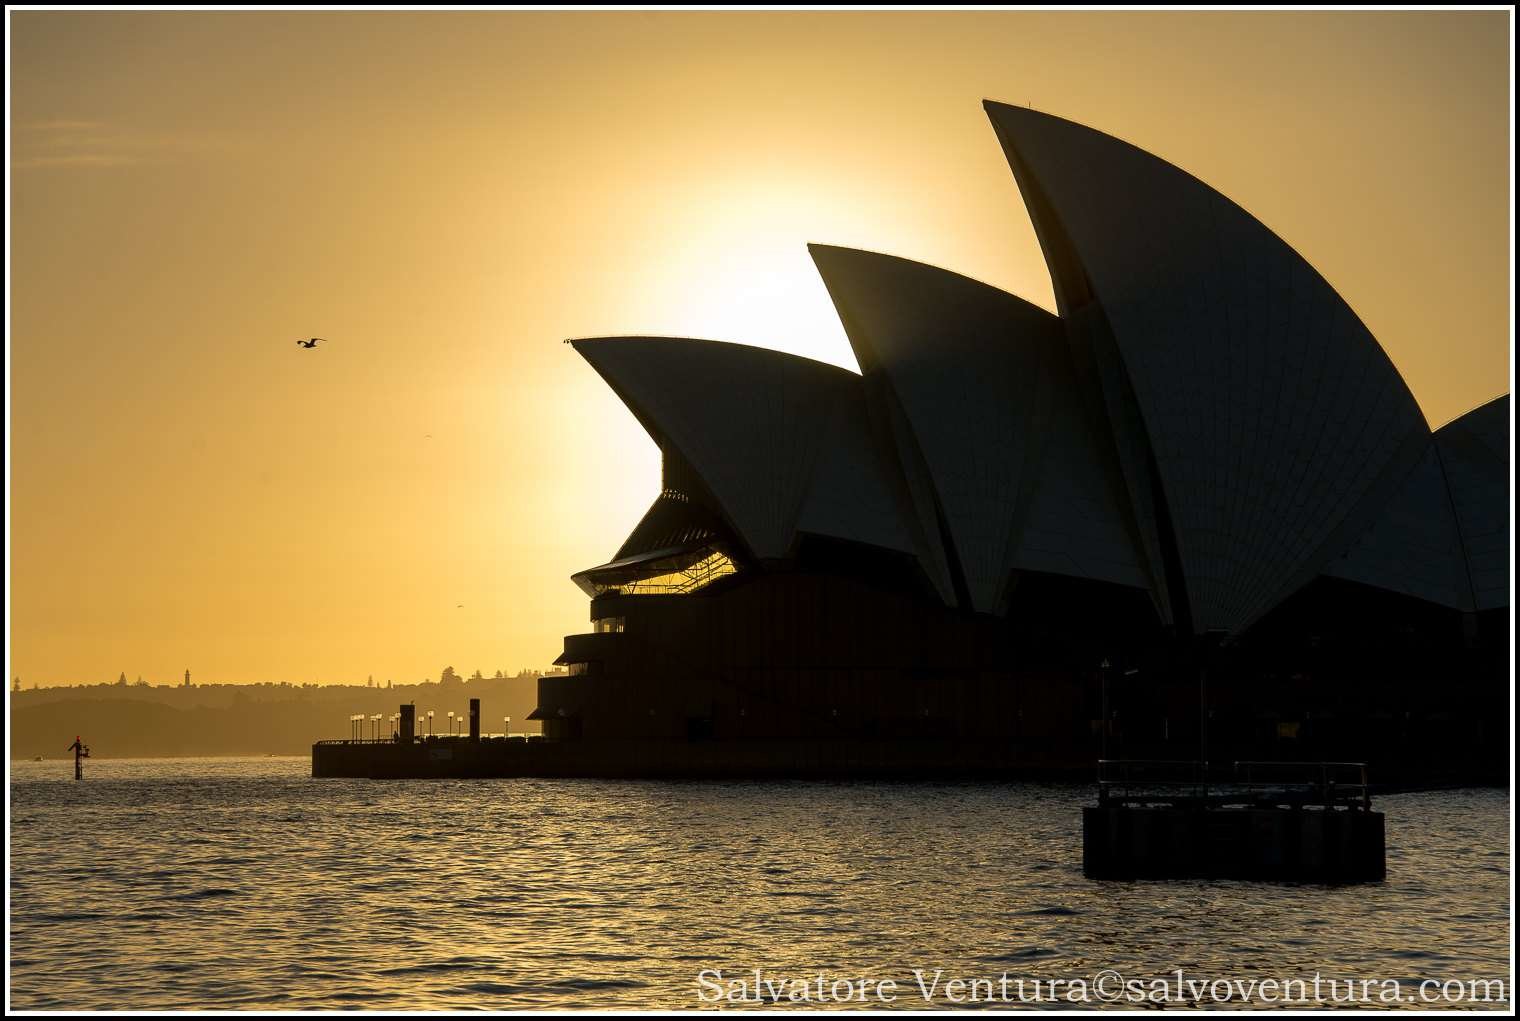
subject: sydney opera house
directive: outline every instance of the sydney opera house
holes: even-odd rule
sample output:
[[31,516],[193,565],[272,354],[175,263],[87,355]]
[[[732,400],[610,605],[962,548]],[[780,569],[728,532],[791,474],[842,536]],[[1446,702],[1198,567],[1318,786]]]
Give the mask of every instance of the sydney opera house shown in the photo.
[[810,248],[858,360],[860,373],[765,349],[710,341],[637,337],[572,341],[660,447],[663,491],[610,558],[573,576],[590,600],[590,631],[564,639],[565,675],[542,679],[536,713],[549,739],[660,763],[679,755],[734,769],[993,772],[1090,767],[1094,758],[1369,759],[1385,773],[1500,770],[1507,761],[1509,606],[1509,396],[1499,397],[1433,432],[1402,377],[1355,313],[1302,257],[1243,208],[1180,169],[1124,141],[1046,113],[988,102],[985,106],[1034,226],[1054,284],[1058,314],[956,273],[891,256],[825,246]]

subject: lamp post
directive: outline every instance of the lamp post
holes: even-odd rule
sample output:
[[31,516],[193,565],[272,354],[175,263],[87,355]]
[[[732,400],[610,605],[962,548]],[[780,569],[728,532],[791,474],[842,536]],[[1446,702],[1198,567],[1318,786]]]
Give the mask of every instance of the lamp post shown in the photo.
[[1100,753],[1102,759],[1107,760],[1109,756],[1108,749],[1109,725],[1109,674],[1111,666],[1110,662],[1106,657],[1100,665],[1101,683],[1101,701],[1102,723]]
[[429,710],[427,714],[428,726],[428,735],[430,739],[433,735],[433,725],[434,711]]
[[1206,771],[1209,758],[1209,717],[1207,691],[1208,678],[1207,669],[1201,652],[1198,665],[1199,709],[1199,759],[1203,763]]
[[505,735],[508,739],[511,736],[510,731],[511,717],[507,715],[504,719],[505,725]]
[[447,714],[449,726],[450,737],[454,736],[455,713],[450,710]]

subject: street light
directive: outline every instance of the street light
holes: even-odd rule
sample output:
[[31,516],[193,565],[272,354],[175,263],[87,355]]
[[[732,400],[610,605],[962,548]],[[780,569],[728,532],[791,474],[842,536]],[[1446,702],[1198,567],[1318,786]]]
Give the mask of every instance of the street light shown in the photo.
[[450,730],[450,737],[454,736],[455,713],[450,710],[447,714]]
[[433,725],[434,711],[430,710],[427,712],[428,728],[428,735],[430,739],[433,735]]
[[505,736],[510,739],[510,729],[511,717],[506,715],[505,719],[505,723],[506,731]]
[[1101,700],[1102,728],[1100,742],[1100,757],[1106,761],[1109,756],[1108,744],[1109,732],[1109,674],[1111,667],[1109,659],[1105,657],[1100,665]]

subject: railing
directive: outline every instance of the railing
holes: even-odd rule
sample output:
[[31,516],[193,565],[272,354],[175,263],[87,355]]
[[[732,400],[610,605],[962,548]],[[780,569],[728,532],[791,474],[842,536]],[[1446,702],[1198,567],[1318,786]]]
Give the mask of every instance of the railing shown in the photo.
[[1101,806],[1166,805],[1176,807],[1221,807],[1230,805],[1299,808],[1309,806],[1370,810],[1371,802],[1365,762],[1287,762],[1237,761],[1228,777],[1212,778],[1208,762],[1192,760],[1104,760],[1098,762],[1098,797]]
[[[333,745],[362,745],[423,744],[437,742],[458,742],[471,740],[468,733],[458,734],[445,734],[423,734],[414,736],[410,741],[405,741],[398,736],[375,738],[343,739],[324,739],[316,741],[316,745],[328,746]],[[543,734],[515,732],[510,735],[495,733],[482,734],[479,739],[482,742],[538,742],[544,740]]]
[[1370,793],[1366,764],[1361,762],[1292,762],[1240,761],[1235,763],[1236,782],[1259,801],[1275,799],[1289,803],[1310,803],[1328,805],[1359,803],[1362,810],[1370,809]]
[[1136,760],[1100,759],[1098,765],[1099,803],[1106,804],[1111,802],[1130,803],[1206,797],[1208,793],[1208,762],[1192,760]]

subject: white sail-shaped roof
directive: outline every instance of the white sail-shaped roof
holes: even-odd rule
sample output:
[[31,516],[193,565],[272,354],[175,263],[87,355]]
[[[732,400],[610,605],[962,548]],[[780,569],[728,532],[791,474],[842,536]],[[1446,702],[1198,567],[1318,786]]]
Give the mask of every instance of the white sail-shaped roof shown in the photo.
[[700,476],[734,530],[757,558],[773,558],[787,555],[818,450],[818,439],[842,393],[857,384],[858,377],[838,367],[766,349],[710,341],[642,337],[575,340],[571,344],[604,378],[661,446],[670,445]]
[[1456,609],[1472,610],[1473,602],[1458,526],[1436,444],[1433,439],[1413,472],[1354,545],[1326,566],[1325,574],[1397,592]]
[[1096,433],[1082,420],[1080,399],[1071,389],[1064,332],[1055,316],[1008,293],[951,272],[896,257],[814,244],[810,249],[832,297],[867,380],[877,379],[876,392],[900,407],[909,429],[897,439],[902,460],[923,459],[934,497],[918,508],[920,527],[933,532],[943,519],[950,553],[960,569],[973,608],[983,612],[999,611],[1014,569],[1046,570],[1139,586],[1148,584],[1125,526],[1119,495],[1107,487]]
[[1324,573],[1399,592],[1466,612],[1493,609],[1509,605],[1510,552],[1508,454],[1509,400],[1507,395],[1489,402],[1435,431],[1416,469],[1352,548],[1328,565]]
[[819,448],[807,494],[796,524],[796,531],[862,543],[921,557],[922,547],[909,520],[903,487],[895,478],[895,461],[873,434],[864,392],[858,381],[841,392],[818,436]]
[[911,555],[942,601],[985,613],[999,613],[1019,572],[1058,574],[1148,589],[1162,623],[1182,630],[1240,632],[1317,576],[1340,577],[1467,612],[1509,605],[1509,397],[1498,398],[1432,433],[1392,363],[1356,316],[1305,260],[1247,212],[1183,171],[1122,141],[1053,116],[991,103],[986,106],[1030,213],[1054,283],[1060,317],[967,277],[895,257],[819,245],[812,250],[864,374],[774,351],[707,341],[639,337],[573,341],[662,447],[667,489],[619,553],[634,555],[721,534],[759,561],[801,556],[800,537],[823,536]]
[[1060,574],[1149,589],[1162,620],[1166,620],[1162,566],[1148,562],[1120,475],[1107,446],[1107,434],[1087,401],[1071,366],[1055,357],[1048,378],[1048,399],[1042,402],[1044,443],[1041,469],[1018,540],[1014,564],[1018,570]]
[[835,366],[768,349],[710,341],[664,338],[602,338],[571,341],[574,347],[601,374],[663,449],[672,451],[698,475],[732,529],[758,559],[789,556],[798,530],[917,554],[886,460],[880,455],[866,422],[860,376]]
[[1182,170],[1134,146],[1076,123],[1026,109],[988,102],[987,109],[1028,206],[1051,269],[1061,314],[1108,333],[1133,393],[1160,496],[1156,519],[1169,519],[1176,564],[1195,630],[1239,631],[1312,577],[1361,533],[1420,457],[1430,433],[1413,397],[1375,339],[1323,278],[1297,253],[1246,211]]
[[1507,394],[1474,409],[1434,433],[1461,536],[1463,554],[1472,591],[1474,608],[1481,611],[1508,606],[1510,574],[1512,568],[1509,464],[1510,398]]

